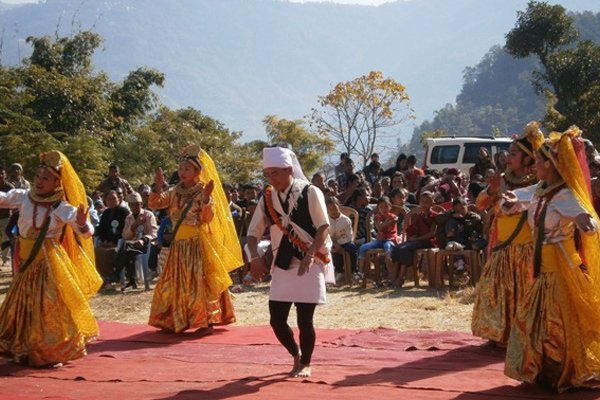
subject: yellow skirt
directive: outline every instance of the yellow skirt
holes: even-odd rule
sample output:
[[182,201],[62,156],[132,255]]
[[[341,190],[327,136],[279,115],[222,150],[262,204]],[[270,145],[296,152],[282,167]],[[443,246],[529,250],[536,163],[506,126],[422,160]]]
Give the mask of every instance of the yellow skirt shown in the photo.
[[[85,344],[98,335],[98,326],[85,295],[79,286],[79,280],[75,273],[77,266],[74,266],[62,246],[55,239],[46,239],[36,258],[25,271],[17,273],[0,308],[0,351],[7,354],[17,362],[27,363],[32,366],[52,365],[83,357],[86,353]],[[26,259],[33,244],[32,240],[20,239],[20,260]]]
[[235,322],[235,316],[232,302],[228,289],[231,281],[227,272],[216,269],[217,262],[211,262],[211,257],[215,257],[208,248],[203,248],[198,232],[193,226],[181,225],[176,238],[170,246],[169,254],[159,281],[155,287],[149,320],[149,324],[158,328],[178,333],[190,329],[195,329],[207,327],[211,325],[223,325]]
[[539,383],[553,388],[561,392],[570,388],[591,386],[588,381],[600,376],[600,294],[594,292],[590,277],[579,268],[581,261],[572,240],[562,242],[564,251],[555,244],[543,245],[541,271],[525,298],[519,305],[508,343],[505,368],[505,375],[524,382]]
[[[482,274],[477,285],[471,327],[474,335],[496,342],[499,346],[505,346],[508,340],[513,321],[518,305],[524,297],[525,293],[532,283],[532,267],[534,249],[529,228],[525,225],[512,243],[503,249],[493,252],[482,269]],[[506,240],[515,228],[521,215],[506,217],[499,217],[497,223],[499,242]]]

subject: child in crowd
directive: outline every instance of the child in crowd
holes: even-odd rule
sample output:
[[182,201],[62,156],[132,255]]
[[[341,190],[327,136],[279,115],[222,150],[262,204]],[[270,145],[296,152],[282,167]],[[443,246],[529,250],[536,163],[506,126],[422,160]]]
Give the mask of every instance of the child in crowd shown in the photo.
[[330,236],[333,243],[332,250],[333,261],[336,274],[336,282],[342,281],[344,270],[344,252],[347,251],[350,255],[352,271],[358,273],[357,264],[357,258],[358,254],[357,247],[353,241],[353,232],[351,219],[341,213],[339,200],[334,197],[329,197],[326,202],[330,225],[329,230]]
[[367,252],[373,249],[384,249],[386,256],[386,260],[388,260],[392,250],[397,243],[398,239],[397,230],[397,226],[398,216],[392,212],[392,204],[390,200],[387,196],[383,196],[378,200],[374,218],[374,222],[377,233],[376,240],[361,245],[359,252],[359,263],[361,270],[364,270]]

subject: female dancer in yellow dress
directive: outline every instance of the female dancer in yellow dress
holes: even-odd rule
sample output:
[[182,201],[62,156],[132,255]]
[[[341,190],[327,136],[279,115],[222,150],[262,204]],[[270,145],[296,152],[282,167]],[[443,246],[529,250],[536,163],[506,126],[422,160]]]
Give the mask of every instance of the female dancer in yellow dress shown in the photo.
[[200,329],[209,332],[212,325],[233,323],[236,319],[228,288],[232,283],[228,273],[243,265],[240,246],[226,198],[213,161],[208,154],[197,146],[193,145],[182,149],[178,172],[180,182],[166,192],[162,192],[165,177],[161,169],[157,169],[154,192],[150,194],[149,208],[154,209],[168,208],[174,231],[174,239],[160,279],[155,288],[149,324],[162,329],[178,333],[190,329]]
[[60,152],[53,151],[41,155],[41,164],[36,172],[33,189],[16,189],[0,194],[0,208],[18,208],[20,213],[18,224],[20,234],[17,254],[18,270],[0,310],[0,352],[7,354],[15,361],[35,366],[55,365],[83,357],[86,353],[85,344],[98,335],[98,327],[87,300],[100,288],[102,281],[95,268],[92,239],[93,228],[87,217],[87,200],[84,188],[68,159]]
[[506,346],[517,305],[523,297],[525,291],[530,285],[532,280],[531,269],[531,262],[533,254],[533,244],[531,234],[526,225],[526,213],[519,213],[508,215],[502,213],[498,206],[502,193],[511,190],[532,185],[537,180],[533,168],[535,153],[543,141],[543,136],[536,121],[527,125],[523,136],[514,140],[509,148],[507,173],[495,175],[487,190],[482,191],[477,200],[477,206],[481,209],[491,210],[495,214],[493,233],[490,242],[491,254],[483,268],[477,288],[472,318],[472,331],[474,335],[490,340],[502,347]]
[[[563,134],[553,133],[536,154],[536,169],[540,182],[536,187],[522,190],[535,191],[531,201],[517,202],[513,207],[528,207],[528,220],[535,238],[534,272],[535,281],[519,305],[508,343],[505,368],[505,375],[526,382],[536,382],[564,392],[567,388],[593,386],[592,380],[600,375],[600,236],[598,232],[598,218],[594,210],[590,194],[590,183],[584,150],[584,145],[577,127],[573,127]],[[522,197],[519,191],[515,191],[516,198],[531,198],[527,195]],[[507,206],[516,199],[507,196]]]

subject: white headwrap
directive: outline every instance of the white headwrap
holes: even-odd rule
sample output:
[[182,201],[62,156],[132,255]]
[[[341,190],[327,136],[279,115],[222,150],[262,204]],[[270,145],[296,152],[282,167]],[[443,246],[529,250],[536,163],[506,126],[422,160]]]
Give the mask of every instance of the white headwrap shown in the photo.
[[268,168],[285,168],[292,167],[294,178],[309,181],[304,175],[296,155],[292,150],[280,147],[265,147],[263,150],[263,169]]

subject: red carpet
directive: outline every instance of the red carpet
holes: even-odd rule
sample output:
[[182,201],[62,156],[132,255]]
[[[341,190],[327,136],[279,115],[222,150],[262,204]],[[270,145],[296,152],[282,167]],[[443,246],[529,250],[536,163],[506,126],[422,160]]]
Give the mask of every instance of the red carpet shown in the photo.
[[276,341],[269,327],[217,327],[213,335],[202,337],[194,333],[175,335],[159,332],[149,326],[102,322],[100,338],[88,346],[88,356],[57,369],[34,369],[22,367],[0,358],[0,399],[234,399],[238,398],[261,399],[393,399],[457,399],[464,400],[487,399],[571,399],[584,400],[600,398],[600,391],[584,390],[559,395],[530,385],[524,385],[503,376],[503,352],[468,334],[455,332],[401,332],[383,328],[372,330],[318,330],[318,344],[313,357],[313,377],[305,380],[286,378],[285,372],[291,368],[291,358]]

